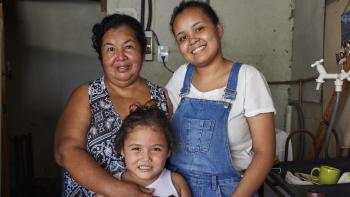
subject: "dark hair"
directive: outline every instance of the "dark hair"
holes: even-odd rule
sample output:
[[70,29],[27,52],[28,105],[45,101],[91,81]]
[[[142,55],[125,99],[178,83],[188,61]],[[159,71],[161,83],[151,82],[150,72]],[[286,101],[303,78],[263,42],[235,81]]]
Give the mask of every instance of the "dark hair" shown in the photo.
[[126,26],[130,27],[133,31],[141,48],[141,54],[143,55],[145,54],[146,46],[146,40],[144,31],[141,24],[134,18],[130,16],[121,14],[112,14],[112,15],[105,16],[101,22],[102,23],[97,23],[93,26],[92,31],[93,34],[91,38],[92,42],[92,46],[98,54],[100,61],[102,61],[101,46],[102,48],[102,39],[104,35],[107,31],[111,29],[115,29],[122,26]]
[[216,13],[213,9],[208,3],[197,1],[182,1],[178,6],[174,8],[170,21],[170,23],[169,23],[172,33],[174,33],[173,25],[175,20],[177,16],[185,10],[191,8],[197,8],[203,11],[203,13],[207,15],[210,18],[214,25],[217,25],[219,21],[219,19]]
[[123,122],[118,134],[116,138],[115,147],[117,152],[120,152],[124,145],[124,143],[128,133],[132,132],[133,129],[137,126],[155,126],[159,128],[159,132],[163,132],[167,141],[169,150],[171,150],[174,148],[175,140],[172,134],[171,129],[169,118],[166,113],[159,108],[156,101],[150,100],[144,105],[139,105],[135,104],[130,107],[130,113]]

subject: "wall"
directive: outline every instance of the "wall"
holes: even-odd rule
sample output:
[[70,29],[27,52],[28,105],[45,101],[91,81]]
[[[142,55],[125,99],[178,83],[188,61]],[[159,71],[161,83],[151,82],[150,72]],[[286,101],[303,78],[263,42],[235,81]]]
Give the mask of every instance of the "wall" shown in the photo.
[[[52,148],[53,135],[57,119],[70,93],[76,86],[100,75],[101,71],[97,57],[90,46],[91,25],[100,20],[104,14],[100,12],[99,2],[81,0],[76,2],[60,1],[18,1],[18,16],[16,30],[11,39],[13,43],[9,57],[13,68],[13,78],[10,85],[11,104],[10,125],[11,135],[15,135],[33,131],[35,171],[36,176],[56,176],[58,171],[53,161]],[[302,39],[294,36],[295,4],[293,0],[286,1],[272,0],[267,2],[236,0],[210,0],[211,4],[217,11],[224,24],[225,34],[222,42],[226,56],[234,60],[255,65],[265,76],[267,80],[273,81],[291,80],[294,63],[293,38],[305,40],[311,35],[307,35]],[[157,34],[162,45],[169,46],[170,52],[168,66],[174,70],[184,62],[177,49],[176,44],[170,32],[168,23],[173,7],[178,4],[179,0],[164,0],[160,1],[153,1],[153,13],[152,28]],[[277,110],[276,119],[276,127],[284,128],[284,112],[289,96],[289,86],[270,86]],[[172,75],[158,61],[144,63],[142,71],[143,76],[163,86]],[[139,11],[138,0],[120,0],[115,2],[120,7],[133,7]],[[316,35],[322,34],[322,28],[318,27]],[[301,17],[311,17],[313,12],[306,15]],[[311,51],[304,51],[299,54],[308,53]],[[302,9],[306,13],[309,9]]]
[[[0,68],[1,72],[3,69],[3,65],[4,61],[3,52],[4,54],[3,48],[4,44],[3,43],[3,7],[1,2],[0,5]],[[0,146],[0,194],[2,191],[2,171],[3,169],[2,162],[1,158],[3,157],[2,150],[3,152],[2,146],[2,142]],[[3,139],[3,132],[2,119],[3,109],[1,104],[0,111],[0,143]],[[2,90],[2,75],[0,75],[0,86]],[[2,93],[0,96],[0,102],[2,105]]]
[[[286,1],[272,0],[268,2],[247,2],[243,0],[236,1],[224,0],[211,0],[210,3],[217,12],[224,25],[225,31],[225,35],[222,42],[225,56],[233,60],[251,64],[257,67],[265,76],[269,80],[289,80],[291,76],[292,52],[293,18],[292,13],[294,6],[294,1]],[[169,46],[170,53],[168,66],[174,71],[179,65],[185,63],[177,49],[175,41],[170,32],[168,24],[172,10],[180,1],[171,1],[157,1],[153,5],[153,18],[151,27],[157,34],[162,45]],[[171,75],[160,63],[154,61],[145,63],[142,71],[142,75],[160,84],[165,84]],[[288,101],[288,91],[287,87],[271,87],[271,91],[274,99],[277,110],[276,123],[278,128],[283,128],[284,124],[284,109]],[[111,10],[118,8],[134,8],[140,13],[137,0],[108,0],[108,5]],[[275,7],[274,11],[270,11],[272,7]],[[154,47],[154,52],[158,49]]]
[[[293,13],[295,20],[293,38],[293,53],[291,71],[292,75],[291,79],[296,80],[317,77],[317,72],[315,68],[311,68],[310,65],[317,60],[321,59],[323,57],[324,21],[324,0],[311,0],[307,1],[301,0],[296,0],[296,4]],[[316,84],[314,80],[309,81],[301,84],[297,83],[290,86],[289,95],[289,101],[300,104],[304,115],[304,128],[314,133],[317,129],[322,116],[322,104],[321,91],[315,91]],[[293,120],[294,124],[292,128],[292,131],[299,129],[298,114],[296,113],[297,109],[293,107]],[[307,142],[306,146],[310,147],[309,138],[306,138]],[[294,140],[295,147],[298,147],[298,140]],[[299,152],[299,150],[295,150],[294,152]],[[293,139],[298,139],[297,137]]]
[[[328,0],[326,2],[325,33],[324,53],[325,65],[327,72],[332,73],[338,73],[340,69],[336,64],[335,54],[341,49],[341,30],[340,15],[346,10],[350,9],[349,7],[346,9],[346,6],[348,2],[347,0]],[[346,98],[344,105],[337,115],[337,121],[335,125],[335,128],[338,133],[340,138],[341,144],[344,148],[350,148],[350,125],[349,121],[350,113],[350,101],[349,94]],[[324,86],[325,93],[323,98],[326,102],[324,103],[324,107],[326,107],[328,101],[334,89],[333,80],[329,80]]]
[[83,1],[71,2],[63,1],[59,2],[31,1],[20,1],[17,5],[16,25],[8,36],[13,42],[8,46],[10,51],[8,56],[12,69],[12,78],[9,82],[9,105],[10,109],[9,118],[9,129],[12,136],[30,132],[33,134],[34,172],[37,177],[52,177],[57,176],[58,170],[53,159],[53,140],[55,125],[69,95],[73,88],[91,79],[95,78],[101,74],[101,67],[96,55],[91,46],[90,38],[92,25],[100,20],[104,14],[100,12],[99,2]]

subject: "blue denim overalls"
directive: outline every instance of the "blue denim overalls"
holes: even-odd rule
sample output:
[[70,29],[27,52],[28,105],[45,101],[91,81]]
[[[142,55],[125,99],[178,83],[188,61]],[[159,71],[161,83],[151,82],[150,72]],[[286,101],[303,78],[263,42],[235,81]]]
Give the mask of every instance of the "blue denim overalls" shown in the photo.
[[193,197],[228,197],[232,194],[241,179],[239,174],[235,169],[232,162],[229,145],[227,128],[229,113],[231,109],[231,101],[235,100],[238,75],[241,65],[240,63],[235,63],[231,70],[224,96],[224,101],[205,100],[186,97],[190,90],[192,75],[195,66],[189,63],[182,88],[180,92],[181,101],[175,113],[172,118],[173,131],[178,141],[170,159],[170,168],[178,172],[184,176],[190,187]]

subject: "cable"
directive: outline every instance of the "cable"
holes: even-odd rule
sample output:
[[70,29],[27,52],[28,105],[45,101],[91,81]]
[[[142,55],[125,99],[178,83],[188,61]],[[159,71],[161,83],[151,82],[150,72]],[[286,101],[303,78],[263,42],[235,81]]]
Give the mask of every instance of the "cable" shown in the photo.
[[174,73],[174,71],[173,71],[166,65],[165,60],[165,56],[161,56],[163,64],[163,65],[169,72]]

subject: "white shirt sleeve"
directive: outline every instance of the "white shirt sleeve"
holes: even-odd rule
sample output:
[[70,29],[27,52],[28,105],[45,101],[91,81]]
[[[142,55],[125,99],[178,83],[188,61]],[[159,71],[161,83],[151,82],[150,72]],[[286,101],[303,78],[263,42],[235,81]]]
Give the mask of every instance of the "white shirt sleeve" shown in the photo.
[[262,73],[255,68],[251,66],[246,66],[245,73],[245,81],[242,83],[245,83],[244,94],[244,116],[249,117],[254,116],[261,113],[275,112],[274,106],[269,87]]
[[173,107],[173,112],[175,112],[178,106],[181,99],[179,95],[180,93],[180,91],[183,85],[184,80],[184,76],[187,70],[187,64],[183,64],[185,65],[180,66],[174,73],[165,87],[167,89],[168,93],[168,95],[172,103]]

